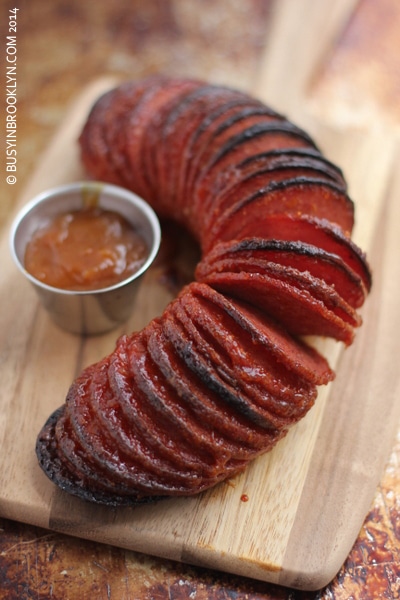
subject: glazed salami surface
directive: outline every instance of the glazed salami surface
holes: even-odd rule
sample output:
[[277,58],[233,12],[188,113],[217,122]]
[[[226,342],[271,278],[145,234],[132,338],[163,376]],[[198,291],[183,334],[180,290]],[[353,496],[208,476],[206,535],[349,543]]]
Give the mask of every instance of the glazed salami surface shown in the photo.
[[250,461],[273,448],[315,403],[318,387],[332,381],[334,373],[323,356],[305,342],[304,335],[329,336],[348,345],[352,343],[356,328],[362,324],[359,311],[371,289],[371,274],[365,255],[350,238],[354,222],[354,206],[341,170],[325,158],[309,135],[280,114],[243,92],[190,79],[155,77],[143,81],[127,82],[101,96],[93,106],[79,138],[82,161],[90,177],[124,186],[146,199],[158,213],[183,225],[197,240],[202,251],[193,282],[186,286],[161,314],[140,331],[119,338],[111,355],[85,369],[71,385],[65,404],[48,418],[37,438],[36,453],[42,469],[59,488],[89,501],[112,505],[134,505],[167,497],[197,494],[244,470]]

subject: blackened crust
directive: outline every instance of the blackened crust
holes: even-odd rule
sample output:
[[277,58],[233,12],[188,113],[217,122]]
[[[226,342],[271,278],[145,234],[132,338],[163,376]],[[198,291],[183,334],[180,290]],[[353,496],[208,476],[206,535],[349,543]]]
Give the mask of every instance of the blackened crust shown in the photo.
[[55,428],[58,420],[66,409],[64,405],[52,413],[37,437],[36,446],[36,453],[38,460],[40,466],[48,478],[62,490],[83,500],[98,504],[112,507],[123,506],[133,506],[151,503],[164,498],[165,497],[141,497],[133,495],[125,496],[112,495],[100,490],[93,490],[88,488],[86,483],[76,478],[68,471],[60,460],[57,453],[55,437]]

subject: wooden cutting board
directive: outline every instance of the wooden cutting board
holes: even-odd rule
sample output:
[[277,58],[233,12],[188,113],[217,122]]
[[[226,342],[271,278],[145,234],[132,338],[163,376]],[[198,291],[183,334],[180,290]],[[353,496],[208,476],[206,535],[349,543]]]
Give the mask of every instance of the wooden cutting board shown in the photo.
[[[37,465],[34,450],[36,435],[51,411],[62,404],[71,381],[83,367],[110,352],[121,333],[141,328],[172,299],[171,273],[191,272],[186,253],[190,248],[183,239],[179,247],[172,247],[166,231],[160,258],[145,278],[132,319],[123,327],[102,337],[83,339],[56,329],[38,303],[34,292],[13,265],[8,248],[8,225],[0,241],[1,266],[0,359],[0,516],[163,557],[302,589],[318,589],[328,583],[340,568],[358,534],[375,492],[400,417],[398,364],[400,321],[398,306],[400,274],[398,254],[400,171],[394,143],[388,143],[386,132],[336,131],[331,127],[309,121],[309,127],[329,156],[346,167],[357,204],[356,240],[369,254],[374,272],[374,286],[363,312],[364,324],[351,348],[344,350],[342,346],[322,339],[314,342],[338,370],[334,384],[321,389],[315,407],[272,452],[255,461],[244,474],[192,499],[172,499],[148,507],[115,509],[93,506],[63,493],[49,482]],[[104,80],[94,82],[78,97],[29,183],[18,206],[45,188],[84,177],[79,163],[76,139],[93,100],[115,82]],[[266,99],[273,89],[274,70],[267,56],[257,94]],[[299,120],[307,121],[306,113],[298,113]]]

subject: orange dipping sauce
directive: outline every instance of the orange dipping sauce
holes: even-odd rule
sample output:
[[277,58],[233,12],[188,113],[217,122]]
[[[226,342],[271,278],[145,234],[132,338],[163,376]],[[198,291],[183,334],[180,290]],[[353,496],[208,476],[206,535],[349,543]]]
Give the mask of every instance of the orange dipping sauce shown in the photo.
[[89,208],[78,211],[72,211],[58,215],[52,221],[36,231],[26,248],[24,265],[27,271],[38,280],[53,287],[77,291],[87,291],[109,287],[127,278],[139,270],[147,258],[149,250],[145,242],[130,223],[117,213],[99,208]]

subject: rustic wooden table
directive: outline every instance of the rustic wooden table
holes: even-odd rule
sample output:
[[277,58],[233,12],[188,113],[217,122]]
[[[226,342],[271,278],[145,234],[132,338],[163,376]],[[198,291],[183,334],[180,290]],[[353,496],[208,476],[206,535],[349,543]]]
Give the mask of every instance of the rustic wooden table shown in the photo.
[[[6,73],[6,45],[12,35],[17,58],[17,164],[15,173],[2,166],[0,224],[5,224],[36,163],[64,116],[68,105],[89,81],[105,75],[135,78],[158,72],[195,76],[248,89],[257,89],[257,80],[268,49],[269,32],[278,11],[290,10],[290,1],[256,0],[140,0],[105,2],[70,0],[43,0],[39,2],[1,2],[2,73]],[[398,598],[400,594],[400,439],[397,435],[370,509],[355,545],[338,575],[327,588],[318,592],[302,592],[150,557],[109,546],[81,540],[0,518],[0,599],[50,598],[181,599],[186,598],[206,599],[241,598],[250,600],[289,599],[355,599]],[[310,102],[321,117],[333,121],[339,118],[363,129],[383,114],[395,137],[400,123],[398,92],[400,85],[400,54],[397,36],[400,31],[400,8],[396,0],[381,0],[378,11],[373,0],[348,1],[340,0],[334,4],[340,37],[332,38],[326,48],[321,24],[321,42],[326,51],[326,59],[317,75]],[[289,96],[296,72],[286,76],[285,85]],[[305,11],[320,0],[299,0]],[[15,174],[17,181],[13,185],[5,183],[5,174]],[[304,27],[297,19],[296,28]]]

